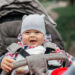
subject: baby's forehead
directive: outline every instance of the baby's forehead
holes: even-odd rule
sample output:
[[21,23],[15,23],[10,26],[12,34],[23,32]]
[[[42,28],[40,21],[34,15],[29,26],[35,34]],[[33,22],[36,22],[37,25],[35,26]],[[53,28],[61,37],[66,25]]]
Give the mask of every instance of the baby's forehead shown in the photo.
[[39,33],[45,35],[43,33],[38,30],[30,29],[31,30],[27,30],[23,32],[23,34],[27,32],[34,33]]

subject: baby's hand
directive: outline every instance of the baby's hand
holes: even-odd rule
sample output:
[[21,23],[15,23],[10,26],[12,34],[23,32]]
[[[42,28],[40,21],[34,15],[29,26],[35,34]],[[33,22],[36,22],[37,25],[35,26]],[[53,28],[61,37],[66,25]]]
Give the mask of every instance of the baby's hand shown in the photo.
[[1,66],[1,67],[4,71],[9,72],[12,70],[13,66],[13,64],[12,63],[16,60],[14,60],[9,57],[5,57],[2,59]]

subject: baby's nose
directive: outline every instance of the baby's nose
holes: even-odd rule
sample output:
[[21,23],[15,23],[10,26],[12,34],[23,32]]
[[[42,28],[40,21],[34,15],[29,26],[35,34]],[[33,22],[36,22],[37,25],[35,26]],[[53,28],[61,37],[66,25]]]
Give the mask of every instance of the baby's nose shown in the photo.
[[30,36],[35,36],[35,33],[31,33]]

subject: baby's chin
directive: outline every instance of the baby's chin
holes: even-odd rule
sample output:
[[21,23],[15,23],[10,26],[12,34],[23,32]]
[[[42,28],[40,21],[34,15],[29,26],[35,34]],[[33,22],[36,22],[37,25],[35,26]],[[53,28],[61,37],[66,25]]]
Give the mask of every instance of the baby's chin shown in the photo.
[[32,47],[37,47],[39,45],[29,45]]

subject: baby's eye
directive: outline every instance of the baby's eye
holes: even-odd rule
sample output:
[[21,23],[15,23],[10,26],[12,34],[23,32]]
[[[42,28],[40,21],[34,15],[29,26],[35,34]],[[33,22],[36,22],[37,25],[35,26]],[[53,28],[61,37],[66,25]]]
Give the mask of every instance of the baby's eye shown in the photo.
[[27,32],[25,33],[29,33],[31,32]]
[[37,33],[41,33],[39,32],[34,32]]
[[30,32],[25,32],[25,34],[30,34]]

